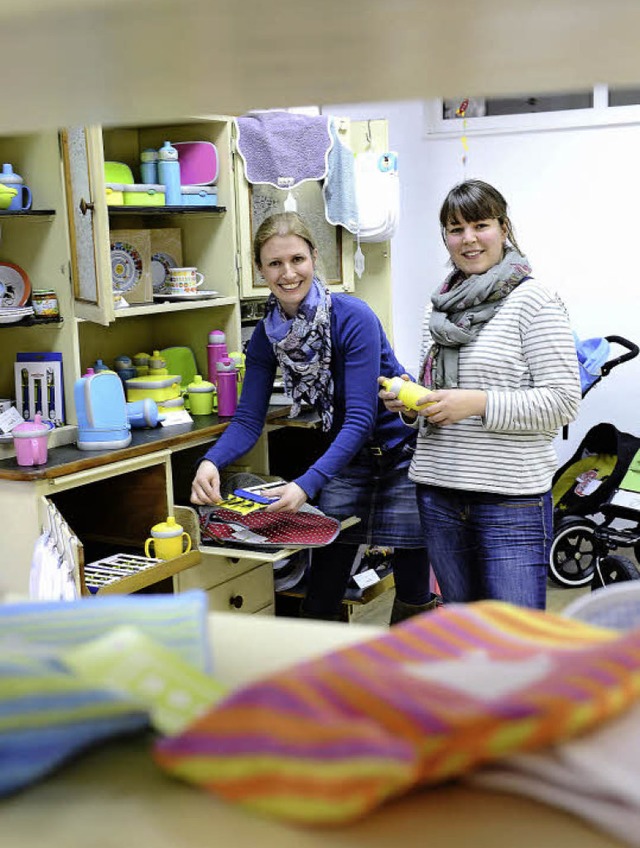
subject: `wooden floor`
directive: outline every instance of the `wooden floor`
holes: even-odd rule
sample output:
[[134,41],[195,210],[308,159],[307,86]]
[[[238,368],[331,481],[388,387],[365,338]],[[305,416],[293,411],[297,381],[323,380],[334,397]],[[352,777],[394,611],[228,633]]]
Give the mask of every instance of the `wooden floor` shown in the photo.
[[[391,590],[376,598],[371,602],[360,607],[355,607],[350,620],[354,622],[370,624],[388,624],[395,591]],[[549,583],[547,589],[547,610],[558,614],[566,606],[576,598],[591,591],[590,586],[576,589],[562,588]]]

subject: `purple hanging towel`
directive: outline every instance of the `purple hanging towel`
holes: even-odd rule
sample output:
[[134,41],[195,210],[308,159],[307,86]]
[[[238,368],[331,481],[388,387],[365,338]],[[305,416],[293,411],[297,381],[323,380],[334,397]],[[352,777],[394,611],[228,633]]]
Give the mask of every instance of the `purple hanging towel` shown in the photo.
[[236,119],[238,150],[245,164],[245,171],[248,182],[255,184],[269,184],[279,189],[288,190],[308,180],[323,180],[327,173],[329,152],[333,142],[329,128],[328,116],[310,116],[282,111],[270,110],[250,112]]

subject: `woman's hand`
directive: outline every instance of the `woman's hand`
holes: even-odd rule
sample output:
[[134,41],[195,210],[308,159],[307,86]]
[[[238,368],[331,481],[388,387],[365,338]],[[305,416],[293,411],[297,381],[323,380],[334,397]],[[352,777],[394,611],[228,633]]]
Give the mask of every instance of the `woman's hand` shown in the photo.
[[190,499],[192,503],[200,505],[215,504],[222,500],[220,492],[220,475],[217,467],[210,460],[203,460],[198,467],[195,478],[192,482],[191,494]]
[[[408,409],[403,402],[399,400],[396,394],[382,388],[377,395],[383,402],[386,409],[391,412],[397,413],[401,413],[405,418],[414,420],[418,414],[413,410]],[[400,377],[406,381],[410,381],[409,375],[404,374]],[[381,387],[385,378],[381,376],[378,379],[378,383]]]
[[271,497],[276,497],[279,499],[266,508],[266,512],[275,512],[282,511],[297,512],[300,508],[308,499],[307,495],[302,488],[295,483],[291,482],[282,485],[281,487],[270,487],[266,493]]
[[419,412],[418,414],[427,418],[430,423],[439,426],[452,424],[475,415],[483,416],[486,410],[486,392],[481,390],[448,389],[434,391],[430,396],[431,403]]

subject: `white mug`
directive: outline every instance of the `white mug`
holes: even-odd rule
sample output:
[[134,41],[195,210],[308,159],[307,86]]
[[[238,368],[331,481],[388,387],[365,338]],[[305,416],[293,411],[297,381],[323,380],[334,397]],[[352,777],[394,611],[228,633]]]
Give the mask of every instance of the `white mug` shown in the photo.
[[196,292],[198,287],[204,282],[204,276],[194,267],[182,267],[180,268],[171,268],[169,271],[169,277],[166,286],[171,294],[191,294]]

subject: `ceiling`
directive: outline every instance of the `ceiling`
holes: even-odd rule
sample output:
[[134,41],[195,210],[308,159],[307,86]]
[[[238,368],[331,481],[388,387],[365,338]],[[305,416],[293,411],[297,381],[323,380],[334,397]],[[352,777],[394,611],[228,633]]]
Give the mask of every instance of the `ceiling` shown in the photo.
[[137,123],[201,113],[239,114],[249,109],[292,105],[414,99],[572,90],[602,82],[614,85],[639,85],[640,4],[635,0],[513,0],[446,0],[275,0],[271,3],[238,0],[3,0],[0,18],[2,29],[3,87],[0,132],[4,133],[77,123]]

